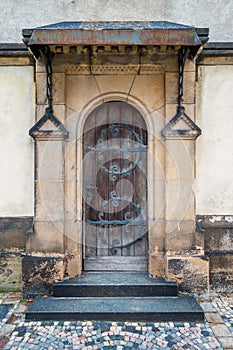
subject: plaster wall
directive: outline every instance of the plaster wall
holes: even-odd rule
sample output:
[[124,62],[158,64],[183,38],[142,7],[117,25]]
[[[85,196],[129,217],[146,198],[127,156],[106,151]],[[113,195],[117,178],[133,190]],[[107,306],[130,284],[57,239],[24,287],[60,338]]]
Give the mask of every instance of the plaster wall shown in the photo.
[[203,134],[197,141],[197,179],[196,186],[197,204],[196,213],[201,215],[216,214],[233,215],[233,185],[232,181],[233,167],[233,158],[232,135],[233,126],[232,109],[233,105],[232,101],[233,81],[233,65],[220,65],[216,66],[199,66],[199,79],[197,91],[197,123],[202,130]]
[[0,38],[0,42],[21,42],[22,38],[21,33],[23,28],[33,28],[47,24],[65,21],[96,21],[100,20],[104,21],[131,20],[143,21],[156,20],[163,20],[182,23],[199,27],[210,27],[210,41],[232,41],[233,14],[233,2],[230,0],[195,0],[146,0],[142,1],[134,0],[64,0],[52,0],[48,1],[44,0],[34,0],[33,2],[28,0],[2,0],[0,4],[0,9],[1,13],[0,20],[0,25],[1,31]]
[[8,67],[0,66],[0,121],[1,125],[0,130],[0,217],[9,216],[33,216],[33,140],[29,137],[28,132],[34,122],[34,94],[33,67],[29,66],[22,66]]

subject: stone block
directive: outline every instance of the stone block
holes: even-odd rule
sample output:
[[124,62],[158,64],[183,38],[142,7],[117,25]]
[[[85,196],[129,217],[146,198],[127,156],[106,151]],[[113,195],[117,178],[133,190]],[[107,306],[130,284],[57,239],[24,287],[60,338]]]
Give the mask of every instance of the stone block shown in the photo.
[[186,293],[202,295],[203,294],[209,293],[209,263],[205,256],[201,257],[196,257],[174,256],[166,256],[166,270],[167,268],[166,277],[170,279],[176,280],[179,290]]
[[160,219],[165,217],[166,200],[165,195],[165,186],[166,186],[164,178],[163,180],[161,180],[155,179],[154,182],[155,189],[154,204],[154,217]]
[[61,73],[53,73],[52,82],[53,103],[56,104],[65,104],[65,74]]
[[8,253],[0,253],[0,290],[5,291],[12,291],[19,290],[21,289],[21,285],[22,271],[21,264],[22,258],[20,254]]
[[164,219],[160,219],[158,220],[149,220],[148,225],[149,223],[149,231],[148,235],[149,237],[149,241],[150,247],[149,248],[151,253],[155,252],[154,251],[154,249],[155,245],[158,249],[158,251],[164,251],[165,247],[165,221]]
[[36,106],[35,120],[36,122],[39,121],[45,114],[45,109],[47,108],[47,104],[39,104],[37,105]]
[[[150,53],[142,54],[141,57],[141,64],[154,64],[156,61],[156,65],[160,65],[160,66],[165,68],[166,72],[174,72],[178,73],[178,62],[177,53],[175,54],[169,54],[168,52],[164,53],[160,52],[153,52],[155,53]],[[187,59],[185,63],[185,67],[184,68],[185,72],[195,72],[195,62],[192,60]]]
[[[155,164],[155,178],[158,179],[165,179],[165,171],[166,151],[166,146],[164,142],[163,141],[155,140],[157,141],[153,141],[149,142],[148,147],[149,157],[151,153],[151,155]],[[152,143],[151,150],[150,147],[150,143]]]
[[166,250],[169,251],[179,252],[191,249],[193,245],[194,229],[194,221],[190,220],[171,220],[166,222]]
[[62,221],[64,218],[64,182],[59,180],[58,181],[40,180],[42,181],[37,180],[35,183],[36,196],[35,211],[35,217],[37,221]]
[[78,112],[70,108],[66,108],[66,115],[65,126],[69,133],[68,137],[66,141],[75,142],[81,139],[83,130],[83,125],[79,125],[80,112]]
[[130,91],[130,95],[134,97],[139,99],[144,105],[146,105],[150,112],[157,110],[164,106],[164,74],[157,74],[153,75],[146,75],[136,76],[134,82]]
[[202,308],[205,313],[210,313],[210,312],[214,314],[215,312],[215,315],[219,315],[217,313],[217,309],[215,307],[212,303],[207,301],[208,302],[201,302],[201,304],[200,304]]
[[65,216],[66,220],[75,220],[76,218],[76,213],[77,197],[76,193],[77,189],[77,181],[73,180],[69,180],[65,181]]
[[[170,181],[166,183],[166,216],[167,220],[174,221],[174,220],[179,221],[195,221],[195,215],[194,211],[195,207],[195,201],[193,192],[192,188],[193,182],[181,179],[177,181]],[[170,223],[169,226],[170,228]]]
[[[166,88],[165,86],[166,94],[166,102],[169,103],[177,103],[178,95],[178,75],[177,73],[173,73],[167,72],[166,75],[165,80]],[[186,72],[184,75],[184,103],[189,103],[193,104],[195,100],[195,72]]]
[[130,89],[135,78],[135,76],[133,75],[129,75],[125,74],[127,75],[96,75],[95,78],[99,90],[101,94],[105,94],[111,92],[117,92],[128,94],[130,91]]
[[75,141],[71,142],[66,142],[65,145],[65,153],[64,157],[65,163],[65,179],[68,180],[76,180],[77,176],[77,145]]
[[81,255],[77,255],[75,256],[71,254],[70,254],[66,256],[65,263],[65,273],[68,277],[73,278],[81,274],[82,272],[82,257]]
[[66,108],[65,104],[54,104],[53,107],[53,113],[56,118],[62,123],[64,124],[65,123],[66,115]]
[[225,349],[233,349],[233,339],[232,335],[230,336],[218,336],[218,340],[220,344],[223,348],[223,349],[227,350]]
[[164,270],[164,253],[160,251],[155,251],[149,254],[149,274],[153,277],[160,277],[164,276],[165,271]]
[[36,146],[36,180],[64,180],[64,162],[63,145],[63,141],[57,140],[58,141],[52,140],[46,141],[37,141]]
[[36,60],[36,73],[46,73],[45,61],[44,63],[43,61],[39,59],[40,60]]
[[34,232],[29,234],[28,233],[27,246],[27,253],[30,254],[44,253],[55,254],[64,254],[64,237],[63,233],[64,227],[64,223],[62,222],[36,221],[34,224]]
[[33,224],[33,218],[31,217],[2,217],[4,218],[0,218],[0,243],[1,251],[25,251],[26,245],[26,235],[27,231],[31,229]]
[[[136,46],[133,46],[131,53],[121,52],[111,52],[111,45],[107,48],[105,45],[106,52],[100,52],[97,48],[97,46],[94,50],[92,57],[92,74],[103,74],[104,72],[111,74],[113,70],[117,74],[122,74],[122,70],[125,71],[131,71],[130,67],[134,67],[134,66],[138,67],[139,63],[139,56],[138,51]],[[123,46],[119,46],[119,48],[124,50]],[[98,51],[96,53],[96,48]],[[132,71],[135,72],[135,70]]]
[[53,283],[57,280],[62,280],[64,277],[64,263],[63,258],[50,257],[38,256],[28,256],[23,258],[22,263],[22,284],[23,294],[25,298],[31,297],[35,297],[41,295],[51,294],[52,288]]
[[66,78],[66,104],[68,108],[71,108],[75,111],[81,111],[87,103],[97,97],[100,93],[97,86],[94,76],[82,75],[67,75]]
[[207,254],[209,258],[210,262],[210,288],[218,292],[223,292],[232,291],[233,279],[233,254],[229,252],[229,253],[223,251],[223,252],[214,251],[212,252]]
[[72,220],[66,220],[65,223],[65,230],[66,248],[66,252],[69,253],[74,253],[80,251],[80,245],[82,245],[82,221]]
[[[156,109],[155,111],[151,111],[149,115],[147,110],[145,110],[145,121],[147,125],[148,131],[148,147],[150,141],[156,141],[160,140],[163,142],[162,136],[161,135],[161,131],[165,125],[166,123],[165,110],[165,106],[160,107],[162,108]],[[128,102],[132,101],[132,103],[135,103],[135,100],[129,96],[127,99]]]
[[204,251],[204,236],[203,232],[198,232],[197,228],[196,227],[194,234],[194,240],[193,244],[195,247],[199,247],[203,249]]
[[178,64],[177,55],[173,54],[164,53],[160,51],[159,53],[159,47],[158,49],[154,48],[154,52],[150,51],[152,52],[146,51],[148,52],[141,53],[140,62],[142,66],[150,64],[155,64],[156,61],[156,65],[161,67],[162,70],[162,67],[165,71],[174,72],[178,72]]
[[182,179],[188,181],[193,181],[194,177],[195,146],[195,142],[192,140],[166,140],[166,178],[170,180],[178,180]]
[[[64,104],[54,104],[53,107],[53,114],[60,122],[64,124],[66,113],[66,109]],[[38,104],[36,107],[36,122],[38,121],[45,115],[46,109],[49,106],[46,104]],[[53,130],[58,130],[57,126],[49,120],[48,119],[45,123],[40,126],[39,130],[41,131],[46,130],[46,131]]]
[[[171,120],[177,113],[177,103],[166,103],[165,107],[166,115],[166,120],[167,122]],[[189,117],[191,120],[195,122],[195,104],[188,104],[184,103],[183,105],[185,108],[185,112]]]
[[33,66],[33,59],[30,57],[10,57],[7,55],[6,57],[2,56],[0,58],[0,66],[24,66],[22,67],[29,66]]
[[42,105],[46,104],[47,99],[46,94],[46,74],[44,73],[37,73],[36,76],[36,98],[37,104],[42,104]]
[[222,318],[218,313],[212,312],[205,312],[205,316],[208,322],[212,324],[224,324],[224,322]]
[[205,229],[205,249],[208,250],[232,250],[233,252],[233,228],[219,228],[215,227],[217,228],[211,228]]
[[215,325],[211,325],[211,327],[216,337],[232,337],[232,333],[230,329],[224,324],[219,324]]

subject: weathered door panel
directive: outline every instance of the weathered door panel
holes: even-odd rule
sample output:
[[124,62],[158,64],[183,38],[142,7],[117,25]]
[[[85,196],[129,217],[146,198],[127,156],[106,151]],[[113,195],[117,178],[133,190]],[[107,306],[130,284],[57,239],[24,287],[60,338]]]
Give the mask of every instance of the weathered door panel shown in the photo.
[[83,189],[84,197],[83,201],[84,241],[84,270],[147,270],[147,181],[147,133],[145,123],[140,113],[132,106],[123,102],[109,102],[100,106],[92,112],[88,118],[84,128],[83,141]]

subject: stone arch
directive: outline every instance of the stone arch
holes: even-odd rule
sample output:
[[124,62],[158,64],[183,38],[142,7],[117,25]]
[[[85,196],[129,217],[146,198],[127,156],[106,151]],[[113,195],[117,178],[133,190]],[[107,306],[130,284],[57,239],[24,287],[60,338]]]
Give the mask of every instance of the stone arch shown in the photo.
[[[164,167],[165,149],[160,147],[159,146],[162,160],[160,165],[157,160],[156,158],[157,147],[156,143],[162,143],[160,132],[165,122],[164,117],[155,111],[151,113],[147,107],[140,100],[126,93],[112,92],[98,96],[87,103],[77,117],[76,122],[76,172],[76,185],[75,194],[77,203],[75,207],[75,219],[80,225],[80,240],[81,242],[82,210],[82,168],[81,166],[83,149],[82,142],[82,134],[85,123],[88,117],[93,110],[105,102],[114,101],[122,101],[130,104],[140,112],[146,124],[148,132],[148,163],[147,167],[148,181],[148,217],[149,231],[148,235],[149,241],[149,252],[152,252],[156,243],[156,230],[158,229],[154,227],[159,225],[160,235],[165,235],[164,224],[159,223],[157,222],[159,214],[163,209],[164,206],[165,196],[163,189],[158,190],[160,191],[158,196],[155,195],[156,187],[164,188],[161,185],[161,177],[158,181],[156,175],[158,173],[157,169],[159,168],[160,173],[165,171]],[[165,239],[160,237],[159,248],[162,251]],[[161,119],[158,123],[157,116]]]

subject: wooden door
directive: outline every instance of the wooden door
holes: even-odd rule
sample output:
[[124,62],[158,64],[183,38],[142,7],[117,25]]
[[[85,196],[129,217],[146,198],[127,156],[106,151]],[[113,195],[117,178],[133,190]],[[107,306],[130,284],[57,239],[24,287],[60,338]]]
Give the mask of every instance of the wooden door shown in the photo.
[[103,104],[94,110],[88,117],[84,127],[83,140],[83,208],[84,235],[83,239],[84,245],[84,270],[89,271],[108,270],[112,271],[121,270],[146,271],[147,267],[148,244],[147,233],[147,132],[145,122],[140,113],[132,106],[124,102],[109,102]]

